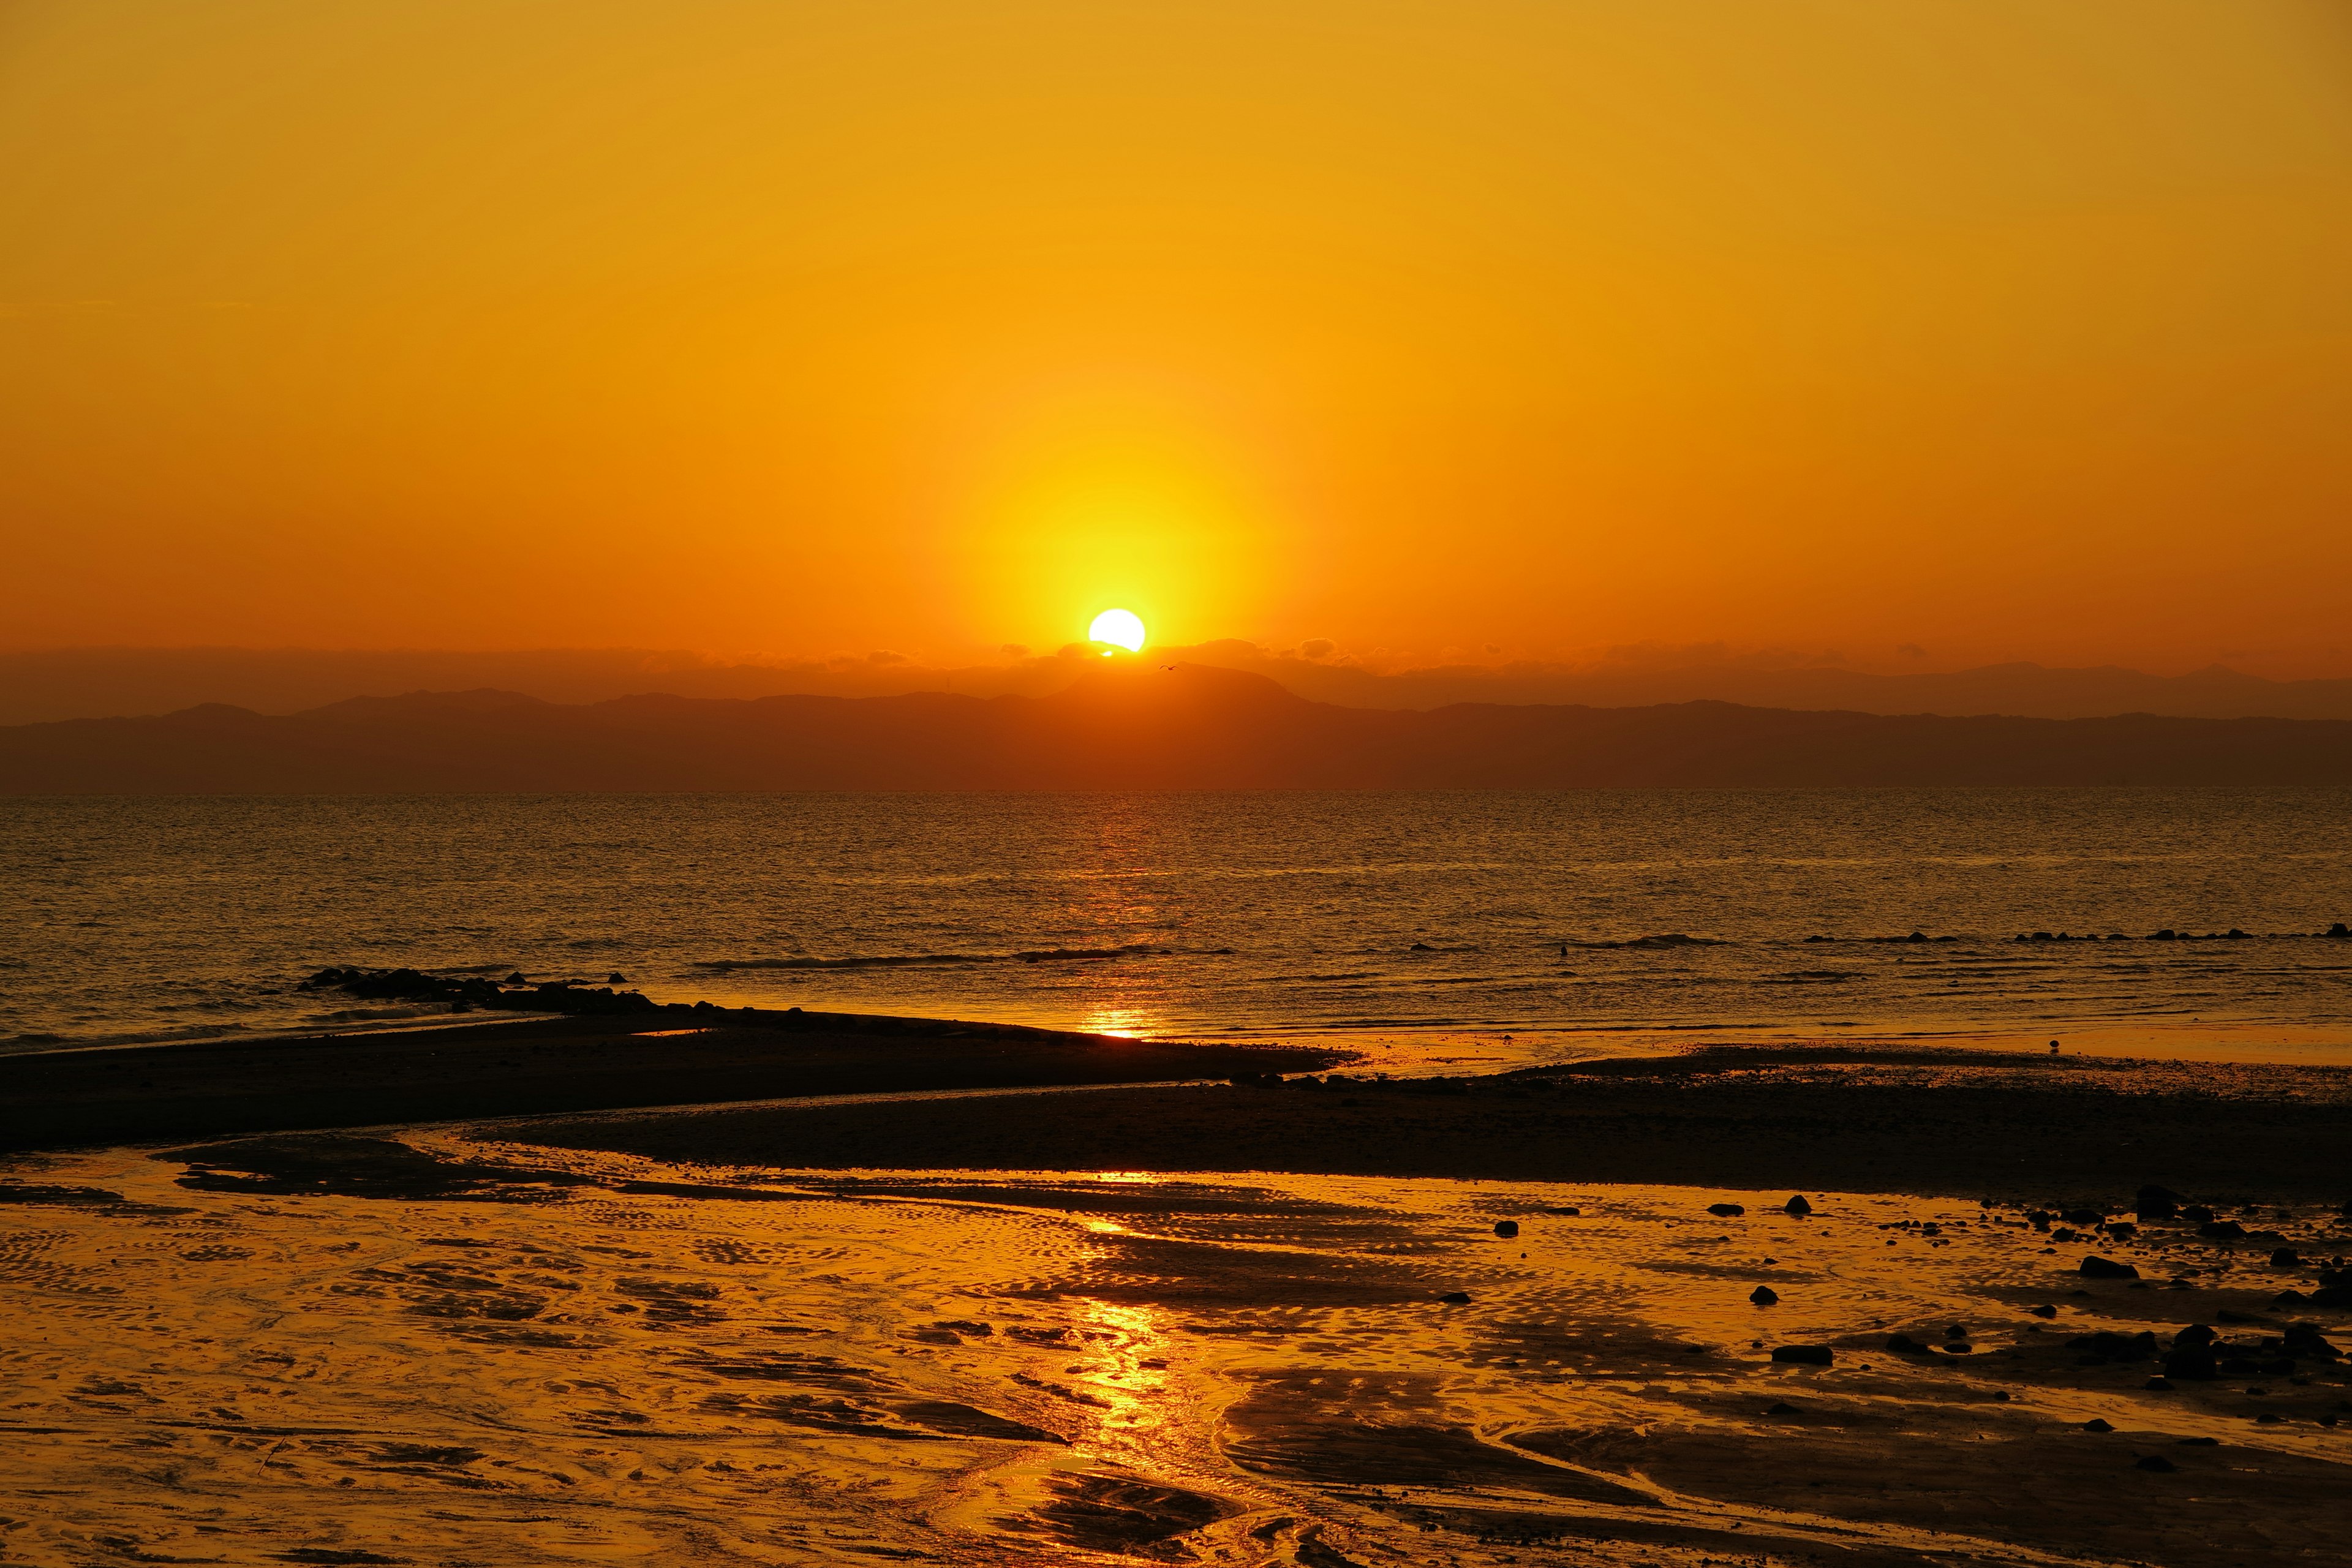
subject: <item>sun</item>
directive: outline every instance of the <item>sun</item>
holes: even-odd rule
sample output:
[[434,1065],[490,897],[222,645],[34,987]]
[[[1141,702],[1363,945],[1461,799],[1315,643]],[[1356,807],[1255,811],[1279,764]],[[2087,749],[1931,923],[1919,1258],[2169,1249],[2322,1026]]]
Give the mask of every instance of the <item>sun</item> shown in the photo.
[[1112,645],[1132,652],[1139,651],[1146,639],[1146,629],[1140,618],[1129,610],[1116,608],[1104,611],[1094,618],[1088,629],[1088,638],[1091,642]]

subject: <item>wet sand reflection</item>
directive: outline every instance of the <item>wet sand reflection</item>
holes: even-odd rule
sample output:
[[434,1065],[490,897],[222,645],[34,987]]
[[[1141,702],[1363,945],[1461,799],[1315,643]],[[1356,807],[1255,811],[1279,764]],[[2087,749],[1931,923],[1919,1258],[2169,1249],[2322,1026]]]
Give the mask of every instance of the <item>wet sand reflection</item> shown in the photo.
[[[418,1563],[1204,1561],[1236,1563],[2299,1562],[2339,1551],[2351,1445],[2341,1361],[2260,1343],[2305,1314],[2340,1341],[2343,1314],[2279,1306],[2272,1242],[2329,1256],[2348,1239],[2333,1213],[2262,1210],[2263,1233],[2222,1245],[2179,1226],[2066,1240],[1972,1202],[1815,1193],[1810,1218],[1782,1212],[1786,1193],[1283,1176],[1171,1178],[1117,1173],[829,1173],[705,1169],[419,1133],[400,1142],[328,1137],[259,1140],[165,1159],[126,1151],[23,1163],[0,1176],[0,1426],[12,1457],[0,1489],[0,1562]],[[2205,1321],[2256,1358],[2254,1372],[2155,1390],[2137,1334]],[[2146,1278],[2088,1280],[2074,1270],[2094,1243]],[[1772,1360],[1790,1346],[1827,1349],[1827,1366]]]

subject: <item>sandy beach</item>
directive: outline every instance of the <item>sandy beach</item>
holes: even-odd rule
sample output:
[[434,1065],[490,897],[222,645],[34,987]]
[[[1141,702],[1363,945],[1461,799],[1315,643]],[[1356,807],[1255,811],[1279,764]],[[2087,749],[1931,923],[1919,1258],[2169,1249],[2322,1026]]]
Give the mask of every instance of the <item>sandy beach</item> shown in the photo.
[[[0,1562],[413,1563],[1210,1561],[1241,1564],[2320,1563],[2336,1552],[2352,1455],[2351,1314],[2329,1294],[2351,1242],[2343,1070],[1909,1052],[1721,1050],[1465,1079],[1354,1082],[1326,1061],[890,1020],[644,1036],[566,1018],[294,1045],[79,1053],[0,1064],[39,1087],[58,1127],[101,1131],[128,1104],[241,1135],[173,1146],[20,1150],[0,1170],[0,1295],[21,1332],[0,1367],[0,1429],[16,1436]],[[405,1131],[378,1125],[405,1103],[500,1112]],[[607,1076],[532,1079],[516,1065],[601,1054]],[[2134,1194],[2149,1183],[2179,1190],[2186,1215],[2135,1216]],[[321,1112],[363,1134],[223,1124]],[[684,1103],[620,1108],[656,1081]]]

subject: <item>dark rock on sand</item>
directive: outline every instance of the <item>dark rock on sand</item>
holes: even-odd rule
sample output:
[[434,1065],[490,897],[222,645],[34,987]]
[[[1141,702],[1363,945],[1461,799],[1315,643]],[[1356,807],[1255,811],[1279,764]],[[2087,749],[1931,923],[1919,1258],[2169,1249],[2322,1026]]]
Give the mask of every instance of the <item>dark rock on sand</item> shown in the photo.
[[2178,1344],[2164,1355],[2162,1374],[2168,1379],[2201,1382],[2212,1381],[2220,1374],[2216,1358],[2209,1344]]
[[2114,1432],[2115,1427],[2103,1418],[2093,1418],[2082,1424],[2083,1429],[2090,1432],[2102,1434]]
[[1905,1333],[1897,1332],[1889,1336],[1884,1347],[1890,1353],[1904,1354],[1926,1354],[1932,1353],[1930,1347]]
[[1774,1348],[1770,1353],[1771,1362],[1822,1366],[1832,1365],[1832,1352],[1828,1346],[1784,1345]]
[[2085,1208],[2075,1208],[2063,1212],[2058,1217],[2069,1225],[2086,1226],[2095,1226],[2105,1223],[2106,1215],[2099,1210]]
[[1813,1212],[1813,1207],[1802,1194],[1796,1194],[1791,1196],[1784,1205],[1784,1212],[1795,1216],[1802,1217]]
[[1452,1305],[1465,1305],[1470,1303],[1471,1298],[1467,1292],[1458,1290],[1443,1294],[1439,1299],[1442,1303]]
[[2302,1259],[2296,1250],[2290,1247],[2284,1247],[2273,1250],[2269,1258],[2270,1266],[2276,1268],[2295,1268],[2301,1265]]
[[2283,1348],[2290,1353],[2322,1360],[2340,1360],[2343,1352],[2326,1340],[2316,1324],[2299,1322],[2287,1327],[2283,1337]]
[[2093,1255],[2084,1257],[2079,1266],[2079,1273],[2084,1277],[2095,1279],[2139,1279],[2139,1273],[2136,1267],[2128,1264],[2117,1263],[2106,1258]]
[[2222,1220],[2210,1220],[2200,1224],[2199,1233],[2201,1237],[2210,1240],[2232,1240],[2243,1237],[2247,1233],[2244,1226],[2238,1222]]
[[1505,1220],[1495,1223],[1493,1232],[1496,1237],[1506,1239],[1516,1238],[1520,1233],[1520,1227],[1517,1222],[1509,1220]]
[[2176,1218],[2183,1200],[2179,1194],[2160,1185],[2149,1184],[2140,1187],[2135,1200],[2135,1211],[2142,1221]]
[[1749,1299],[1751,1303],[1760,1306],[1775,1305],[1780,1298],[1768,1286],[1759,1285],[1751,1293]]
[[2137,1460],[2135,1468],[2141,1470],[2160,1473],[2168,1473],[2176,1471],[2178,1468],[2173,1462],[2159,1455],[2148,1455]]
[[1801,1414],[1799,1408],[1784,1401],[1777,1402],[1763,1413],[1768,1416],[1789,1416]]
[[2041,1304],[2025,1309],[2032,1315],[2044,1319],[2052,1319],[2055,1317],[2057,1310],[2053,1304]]
[[1744,1205],[1728,1203],[1718,1203],[1708,1205],[1706,1210],[1709,1214],[1723,1217],[1731,1217],[1744,1215],[1745,1212]]

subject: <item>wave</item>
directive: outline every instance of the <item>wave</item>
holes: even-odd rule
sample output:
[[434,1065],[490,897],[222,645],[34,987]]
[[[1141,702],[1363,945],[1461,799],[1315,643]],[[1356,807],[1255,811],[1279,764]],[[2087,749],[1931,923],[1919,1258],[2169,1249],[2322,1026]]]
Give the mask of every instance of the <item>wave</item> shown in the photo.
[[0,1054],[31,1053],[58,1048],[71,1049],[189,1042],[251,1031],[252,1026],[230,1021],[136,1031],[72,1034],[47,1032],[24,1032],[0,1038]]
[[805,956],[775,958],[695,961],[689,967],[721,973],[737,970],[838,970],[887,967],[1091,961],[1166,954],[1171,949],[1149,944],[1129,944],[1112,948],[1031,950],[1004,953],[939,953],[884,955],[854,955],[834,958]]

